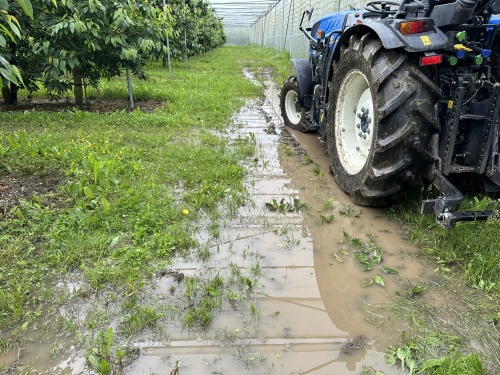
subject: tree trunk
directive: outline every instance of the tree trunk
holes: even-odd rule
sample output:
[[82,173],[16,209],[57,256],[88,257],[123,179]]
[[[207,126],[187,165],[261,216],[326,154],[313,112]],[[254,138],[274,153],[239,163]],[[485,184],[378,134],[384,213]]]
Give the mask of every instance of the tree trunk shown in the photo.
[[20,87],[17,85],[11,82],[10,84],[10,88],[11,104],[17,105],[18,101],[17,95]]
[[4,102],[5,105],[13,105],[17,104],[17,93],[19,89],[19,86],[15,85],[14,83],[10,83],[10,88],[8,87],[9,83],[3,82],[2,91],[2,95]]
[[4,102],[5,105],[11,105],[12,103],[11,99],[10,90],[8,86],[2,86],[2,95]]
[[167,64],[167,57],[165,56],[163,56],[162,61],[163,68],[166,68]]
[[83,104],[83,80],[79,69],[73,69],[74,88],[75,102],[78,106]]

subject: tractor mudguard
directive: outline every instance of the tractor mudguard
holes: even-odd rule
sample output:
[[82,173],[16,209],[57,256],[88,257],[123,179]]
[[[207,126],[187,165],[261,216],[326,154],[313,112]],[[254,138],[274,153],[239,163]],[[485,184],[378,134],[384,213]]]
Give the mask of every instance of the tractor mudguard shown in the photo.
[[337,59],[340,52],[340,46],[350,38],[355,33],[365,34],[371,31],[375,32],[381,41],[385,49],[389,50],[391,49],[402,48],[409,52],[420,52],[433,51],[445,48],[450,44],[448,37],[440,30],[434,27],[432,32],[428,32],[410,35],[403,35],[399,32],[398,25],[401,20],[393,19],[389,19],[384,22],[374,22],[356,25],[349,27],[342,35],[337,44],[335,49],[334,58]]
[[302,107],[306,107],[304,100],[305,97],[310,97],[313,93],[313,89],[314,85],[311,64],[309,59],[303,58],[296,59],[291,59],[294,69],[296,73],[296,77],[299,94],[299,102]]

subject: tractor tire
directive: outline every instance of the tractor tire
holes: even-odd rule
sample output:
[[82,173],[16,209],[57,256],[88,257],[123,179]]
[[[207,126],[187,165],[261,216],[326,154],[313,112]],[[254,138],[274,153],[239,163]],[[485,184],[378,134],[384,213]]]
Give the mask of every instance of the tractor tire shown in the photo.
[[340,58],[333,63],[333,77],[329,87],[330,92],[327,122],[327,142],[330,159],[330,169],[338,186],[352,197],[353,203],[364,206],[381,206],[399,198],[407,185],[423,185],[422,172],[433,161],[427,150],[432,134],[438,131],[439,126],[432,117],[433,109],[440,95],[440,90],[418,67],[412,56],[403,51],[385,50],[380,40],[372,32],[364,35],[353,35],[348,42],[341,47]]
[[280,107],[285,126],[301,132],[305,132],[302,122],[305,119],[306,113],[305,109],[300,107],[299,100],[299,93],[296,79],[293,75],[285,81],[280,93]]

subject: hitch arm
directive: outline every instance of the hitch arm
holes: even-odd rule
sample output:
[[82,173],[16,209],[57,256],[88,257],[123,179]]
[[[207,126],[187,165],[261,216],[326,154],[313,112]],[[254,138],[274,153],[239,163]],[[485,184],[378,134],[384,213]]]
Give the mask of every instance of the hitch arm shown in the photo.
[[436,222],[441,225],[444,229],[448,230],[453,229],[457,222],[464,221],[477,221],[486,220],[490,217],[495,217],[500,218],[500,214],[497,212],[489,210],[483,211],[467,211],[459,212],[460,205],[463,199],[462,193],[449,181],[441,174],[435,170],[435,178],[432,183],[441,193],[439,197],[435,199],[426,200],[422,201],[421,210],[421,214],[434,214],[436,218]]

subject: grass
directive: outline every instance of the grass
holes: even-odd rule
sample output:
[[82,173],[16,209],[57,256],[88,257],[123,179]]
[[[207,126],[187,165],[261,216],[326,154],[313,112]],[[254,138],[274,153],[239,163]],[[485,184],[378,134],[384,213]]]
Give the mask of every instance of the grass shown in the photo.
[[[486,221],[459,223],[453,230],[445,231],[437,225],[433,215],[419,215],[419,204],[424,197],[423,193],[415,193],[415,199],[393,206],[390,211],[403,220],[406,227],[410,232],[410,240],[420,246],[424,253],[434,256],[441,272],[448,272],[453,269],[459,272],[460,276],[472,287],[484,291],[492,296],[497,296],[500,291],[500,263],[497,258],[500,251],[500,244],[497,233],[500,228],[500,220],[492,218]],[[500,210],[500,202],[490,197],[467,197],[462,204],[462,210]]]
[[[481,222],[458,223],[454,229],[446,231],[439,226],[432,215],[425,216],[418,213],[421,200],[437,196],[435,191],[413,191],[407,200],[391,207],[390,212],[395,218],[402,220],[409,233],[411,241],[421,247],[423,253],[435,262],[434,271],[439,277],[428,282],[425,289],[416,294],[408,291],[396,298],[394,307],[397,311],[397,315],[418,331],[414,336],[413,358],[419,371],[430,374],[475,374],[498,373],[500,369],[500,336],[498,312],[498,299],[500,291],[500,264],[498,257],[500,246],[497,233],[500,227],[500,222],[495,218]],[[500,210],[500,202],[491,197],[469,196],[464,199],[461,210]],[[448,303],[437,310],[432,304],[436,297]],[[429,339],[436,338],[437,345],[426,345]],[[428,302],[427,292],[433,297]]]
[[[82,273],[85,283],[82,294],[86,296],[109,287],[119,296],[132,294],[143,289],[154,273],[170,261],[174,255],[198,247],[192,232],[202,217],[213,217],[217,222],[221,210],[229,210],[245,203],[246,193],[242,183],[245,172],[241,162],[254,155],[255,145],[251,138],[229,141],[223,134],[230,125],[229,118],[247,99],[261,96],[261,89],[244,78],[241,73],[243,66],[257,71],[271,66],[278,81],[288,76],[287,55],[256,47],[224,47],[191,62],[189,70],[185,70],[182,63],[174,63],[172,80],[168,76],[168,71],[156,63],[151,65],[149,82],[134,82],[135,100],[158,100],[166,103],[149,114],[137,109],[129,114],[123,110],[107,114],[76,110],[51,113],[39,111],[0,112],[0,176],[51,175],[60,176],[63,182],[56,193],[24,197],[14,207],[3,207],[0,223],[0,329],[4,331],[9,328],[14,331],[35,323],[46,308],[51,309],[61,298],[53,286],[73,272]],[[131,332],[155,324],[160,314],[149,308],[132,305],[125,315]],[[88,89],[89,98],[127,99],[124,77],[108,82],[103,81],[98,90]],[[217,301],[209,306],[193,306],[185,323],[193,326],[209,324],[212,306],[219,306]],[[202,249],[200,257],[206,259],[209,255]],[[211,232],[215,237],[218,233],[216,224]],[[21,100],[27,93],[20,91]]]

